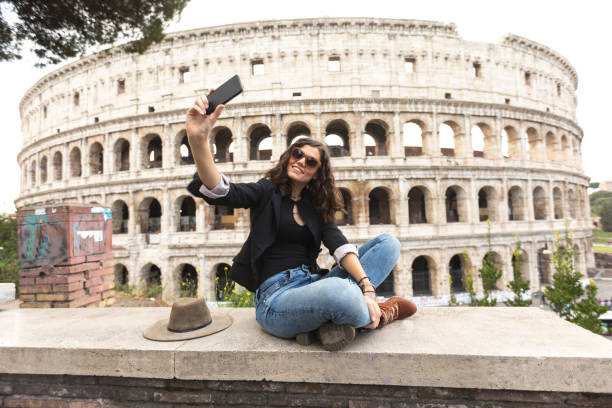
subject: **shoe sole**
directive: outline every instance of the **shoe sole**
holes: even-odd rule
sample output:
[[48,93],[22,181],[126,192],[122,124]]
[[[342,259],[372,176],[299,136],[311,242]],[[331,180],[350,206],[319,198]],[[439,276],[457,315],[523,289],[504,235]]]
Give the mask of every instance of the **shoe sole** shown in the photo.
[[354,326],[350,325],[341,325],[331,322],[323,324],[317,331],[317,334],[321,342],[323,349],[330,351],[335,351],[339,350],[352,341],[355,337],[356,331]]

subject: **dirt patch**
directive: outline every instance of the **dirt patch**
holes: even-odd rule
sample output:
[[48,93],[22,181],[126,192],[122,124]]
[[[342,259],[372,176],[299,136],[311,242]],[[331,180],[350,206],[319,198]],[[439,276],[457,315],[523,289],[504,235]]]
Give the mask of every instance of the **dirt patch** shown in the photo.
[[131,295],[127,295],[121,292],[115,292],[115,301],[112,307],[166,307],[170,305],[165,302],[160,298],[149,298],[138,296]]

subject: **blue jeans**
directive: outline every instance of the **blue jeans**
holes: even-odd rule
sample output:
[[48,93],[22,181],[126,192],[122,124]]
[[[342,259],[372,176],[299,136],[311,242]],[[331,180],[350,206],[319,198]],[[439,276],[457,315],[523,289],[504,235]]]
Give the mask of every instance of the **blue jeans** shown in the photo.
[[[255,294],[256,310],[256,320],[267,333],[284,338],[293,338],[299,333],[312,331],[329,321],[339,324],[347,324],[359,328],[371,323],[370,313],[360,288],[347,271],[338,265],[325,275],[311,274],[307,265],[297,267],[283,271],[267,279],[260,285]],[[381,234],[361,246],[358,251],[361,265],[374,286],[378,287],[391,272],[399,257],[400,251],[400,242],[392,234]]]

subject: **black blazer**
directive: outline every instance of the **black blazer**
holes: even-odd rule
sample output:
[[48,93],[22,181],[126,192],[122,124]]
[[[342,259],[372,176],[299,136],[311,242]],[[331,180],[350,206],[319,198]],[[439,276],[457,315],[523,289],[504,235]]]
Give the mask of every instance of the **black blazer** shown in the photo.
[[[231,279],[250,290],[255,291],[261,283],[260,258],[264,251],[274,243],[276,239],[280,217],[280,209],[282,196],[278,187],[273,181],[263,178],[255,183],[231,183],[227,196],[215,199],[205,196],[200,192],[200,188],[203,184],[196,172],[186,189],[193,195],[202,198],[211,205],[222,205],[234,208],[251,208],[250,217],[251,223],[249,236],[237,256],[234,257],[230,273]],[[316,260],[321,250],[321,241],[328,249],[332,255],[337,248],[349,242],[333,221],[325,223],[322,218],[315,213],[314,198],[310,192],[303,190],[303,198],[297,202],[299,212],[312,237],[308,250],[310,262],[309,266],[311,273],[326,273],[327,271],[318,267]]]

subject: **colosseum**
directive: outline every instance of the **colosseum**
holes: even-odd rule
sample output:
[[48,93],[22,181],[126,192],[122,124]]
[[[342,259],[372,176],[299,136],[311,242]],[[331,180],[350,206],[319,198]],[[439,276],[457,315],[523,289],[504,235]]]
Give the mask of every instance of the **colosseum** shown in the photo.
[[[248,210],[209,206],[185,190],[196,171],[184,128],[184,114],[197,95],[239,73],[246,91],[228,105],[209,138],[218,167],[232,182],[256,182],[295,138],[306,135],[328,143],[335,175],[349,213],[336,220],[350,241],[358,245],[385,231],[398,237],[402,245],[400,261],[379,292],[414,297],[420,304],[444,304],[452,292],[465,292],[461,279],[470,269],[475,275],[489,249],[503,274],[496,286],[502,294],[512,277],[513,248],[520,239],[520,266],[534,293],[552,280],[551,256],[556,232],[573,231],[578,268],[583,274],[593,263],[587,180],[580,161],[583,132],[576,122],[577,72],[565,58],[544,45],[513,35],[505,35],[498,44],[467,41],[459,37],[455,25],[428,21],[362,18],[321,18],[242,23],[173,33],[142,55],[126,54],[119,46],[77,60],[43,77],[28,90],[20,102],[24,146],[17,157],[21,170],[21,190],[15,206],[69,202],[94,203],[112,207],[116,280],[133,284],[161,281],[165,300],[177,297],[186,286],[209,299],[217,297],[224,270],[247,237],[249,226]],[[334,259],[324,250],[318,263],[329,268]],[[491,247],[486,243],[490,218]]]

